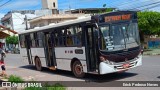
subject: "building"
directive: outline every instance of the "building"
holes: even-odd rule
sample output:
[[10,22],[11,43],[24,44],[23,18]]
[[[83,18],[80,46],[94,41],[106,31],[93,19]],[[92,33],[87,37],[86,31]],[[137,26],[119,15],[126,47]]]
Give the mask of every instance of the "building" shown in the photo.
[[31,29],[38,27],[40,27],[53,24],[65,21],[70,20],[77,19],[79,17],[84,16],[88,16],[84,14],[57,14],[53,15],[55,14],[51,15],[45,16],[35,18],[29,21]]
[[59,13],[58,10],[58,1],[56,0],[42,0],[42,9],[47,9],[52,10],[52,14],[58,14]]
[[[45,9],[47,10],[16,10],[8,12],[5,16],[1,18],[1,21],[2,25],[8,28],[17,31],[15,32],[20,32],[26,29],[26,21],[30,20],[36,17],[48,15],[52,15],[52,10]],[[30,28],[29,22],[27,25],[28,28]]]
[[57,9],[58,7],[57,0],[42,0],[42,10],[15,10],[8,12],[5,16],[1,18],[1,21],[2,25],[10,29],[14,30],[18,32],[20,32],[26,29],[29,29],[30,28],[30,24],[27,21],[32,19],[36,17],[45,16],[47,15],[58,14],[58,10]]
[[24,10],[22,11],[12,11],[8,12],[5,16],[1,18],[1,21],[2,25],[10,29],[14,30],[18,32],[25,29],[26,28],[25,17],[26,15],[28,19],[31,19],[36,17],[35,13],[34,15],[35,11],[33,10]]

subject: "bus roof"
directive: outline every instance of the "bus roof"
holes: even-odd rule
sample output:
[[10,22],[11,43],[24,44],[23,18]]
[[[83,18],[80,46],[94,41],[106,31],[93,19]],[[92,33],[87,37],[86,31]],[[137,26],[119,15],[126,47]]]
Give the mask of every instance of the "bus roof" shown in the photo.
[[18,34],[22,34],[29,33],[33,32],[46,30],[52,28],[63,26],[68,25],[74,24],[82,22],[89,21],[91,20],[91,16],[87,16],[87,17],[80,18],[72,20],[70,20],[58,23],[57,24],[53,24],[41,27],[36,28],[23,31],[18,33]]
[[[70,20],[62,22],[56,24],[46,25],[48,26],[39,27],[32,29],[26,30],[18,33],[18,34],[22,34],[35,32],[38,31],[42,31],[52,28],[61,27],[62,26],[74,24],[82,22],[89,21],[92,19],[92,16],[87,16],[87,17],[84,16],[83,18],[73,19],[75,20]],[[114,12],[111,12],[98,15],[93,16],[94,17],[98,17],[96,16],[100,17],[98,16],[109,15],[113,15],[127,13],[134,13],[137,11],[118,11]]]

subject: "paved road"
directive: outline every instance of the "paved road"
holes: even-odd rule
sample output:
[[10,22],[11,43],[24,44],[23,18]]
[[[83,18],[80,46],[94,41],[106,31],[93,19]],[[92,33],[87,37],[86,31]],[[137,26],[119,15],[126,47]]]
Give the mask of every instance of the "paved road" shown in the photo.
[[[109,74],[101,76],[87,74],[85,78],[81,79],[79,79],[75,78],[71,72],[58,70],[59,71],[55,71],[49,70],[46,68],[42,72],[38,71],[36,71],[35,67],[31,66],[28,65],[28,62],[24,62],[20,56],[20,55],[7,54],[7,57],[5,61],[6,62],[7,72],[10,76],[10,74],[14,74],[20,76],[24,79],[27,80],[31,80],[33,79],[37,81],[89,81],[106,85],[108,82],[108,84],[112,81],[160,81],[160,56],[144,56],[143,59],[143,65],[140,67],[135,68],[128,71],[124,73]],[[108,87],[94,88],[88,87],[84,87],[83,89],[89,90],[90,89],[95,90],[99,89],[103,90],[110,89],[119,89],[124,90],[131,89],[128,87],[119,88],[113,87],[115,88]],[[159,90],[159,88],[135,88],[134,86],[133,90],[141,89],[148,90],[152,89],[155,90]],[[82,88],[79,88],[74,87],[70,87],[69,89],[74,90],[82,90]]]

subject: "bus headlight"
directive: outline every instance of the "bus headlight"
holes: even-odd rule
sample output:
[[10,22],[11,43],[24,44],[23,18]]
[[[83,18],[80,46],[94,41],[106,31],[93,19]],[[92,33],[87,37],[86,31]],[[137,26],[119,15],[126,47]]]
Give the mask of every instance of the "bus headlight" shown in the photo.
[[108,63],[106,64],[113,65],[114,63],[114,62],[107,60],[104,56],[100,56],[100,61],[103,62]]

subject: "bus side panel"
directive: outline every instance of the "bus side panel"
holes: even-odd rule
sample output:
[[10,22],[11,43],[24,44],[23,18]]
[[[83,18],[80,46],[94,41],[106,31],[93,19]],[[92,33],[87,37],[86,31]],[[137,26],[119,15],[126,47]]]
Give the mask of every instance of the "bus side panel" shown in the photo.
[[47,66],[46,63],[45,57],[44,48],[31,48],[32,59],[35,66],[34,58],[35,60],[35,56],[38,56],[40,59],[42,66],[45,67]]
[[78,58],[76,59],[80,60],[81,63],[83,67],[85,73],[86,71],[87,73],[86,60],[85,51],[85,47],[55,47],[55,54],[57,63],[57,67],[58,69],[69,70],[70,71],[71,70],[70,63],[71,65],[71,60],[74,58]]

